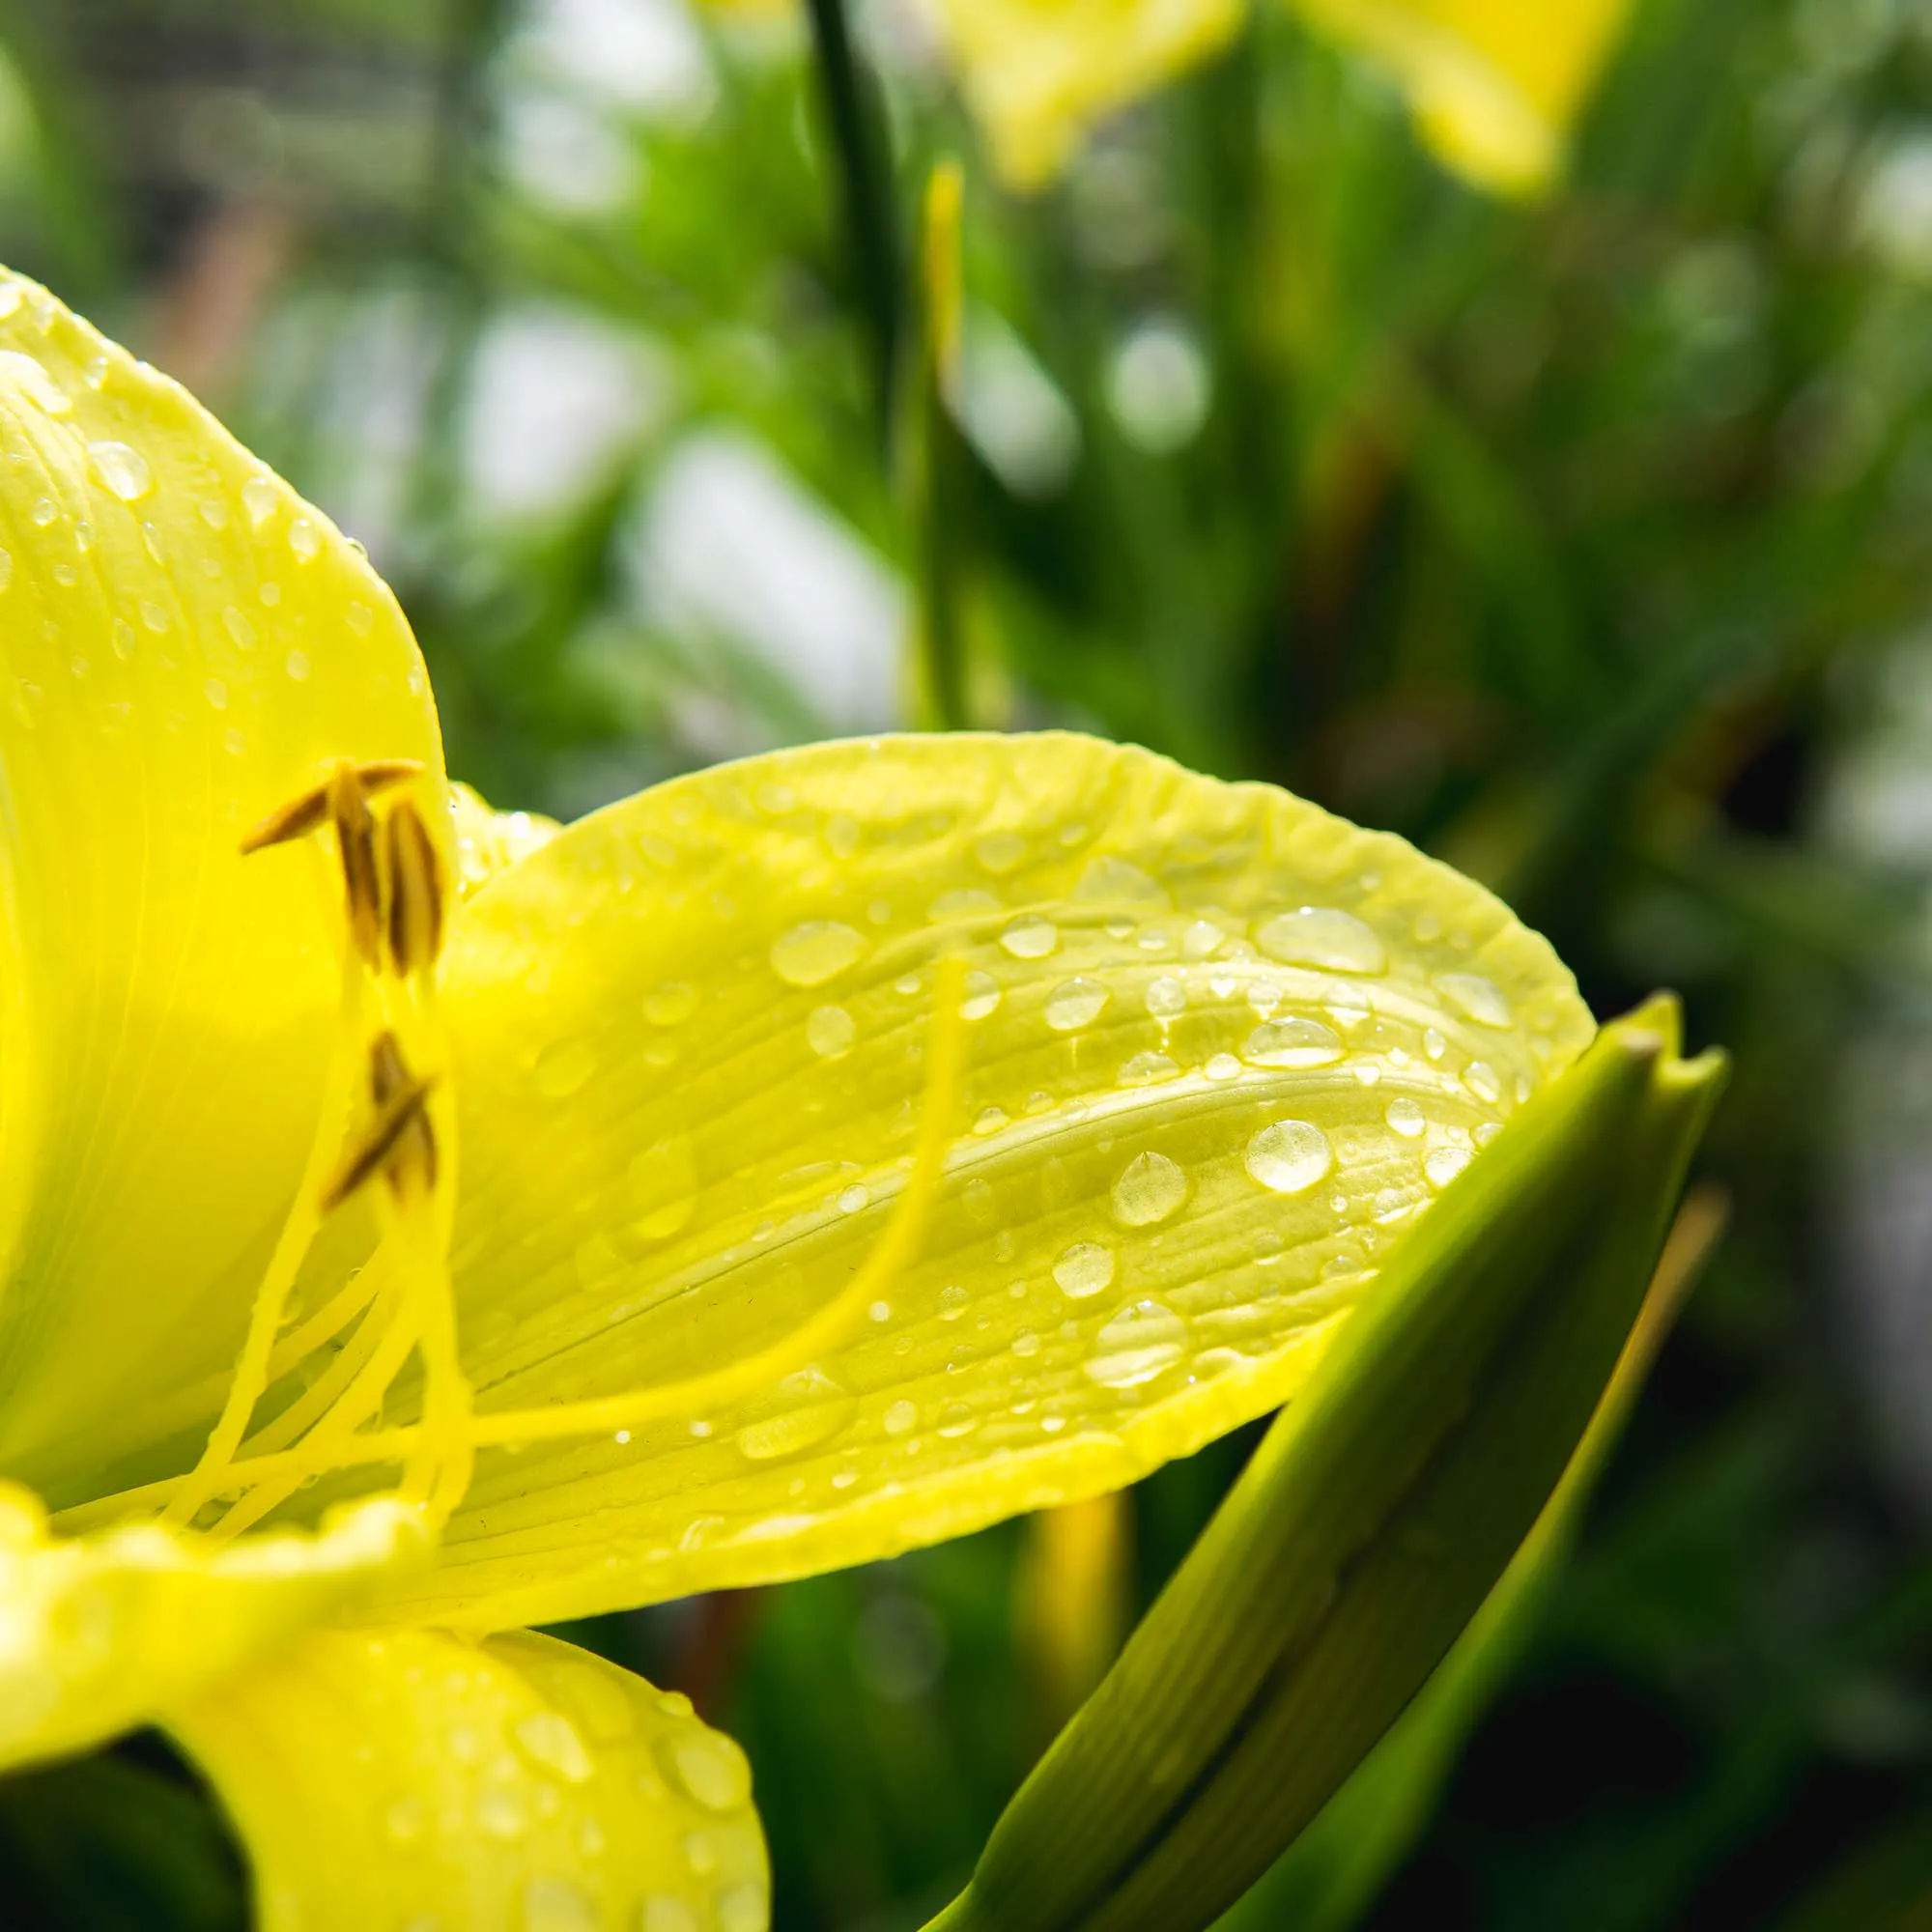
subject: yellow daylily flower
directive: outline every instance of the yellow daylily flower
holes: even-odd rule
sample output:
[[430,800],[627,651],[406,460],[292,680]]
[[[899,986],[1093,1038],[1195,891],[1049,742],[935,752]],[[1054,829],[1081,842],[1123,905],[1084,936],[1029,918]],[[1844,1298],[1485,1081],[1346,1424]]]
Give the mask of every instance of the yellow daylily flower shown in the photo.
[[[1560,167],[1569,131],[1629,10],[1630,0],[1577,0],[1557,9],[1527,0],[1287,0],[1316,26],[1385,67],[1408,96],[1424,136],[1444,161],[1481,185],[1508,194],[1546,186]],[[1220,49],[1236,32],[1244,12],[1238,0],[934,0],[941,28],[973,111],[984,127],[998,170],[1016,188],[1038,187],[1060,171],[1095,123]]]
[[1406,1232],[1525,1098],[1571,1064],[1594,1029],[1565,969],[1493,899],[1439,864],[1264,785],[1215,783],[1144,752],[1074,736],[890,738],[785,752],[675,781],[559,831],[450,791],[423,666],[399,610],[361,554],[172,385],[20,279],[0,279],[0,1768],[89,1747],[141,1722],[163,1724],[209,1775],[246,1843],[265,1926],[343,1929],[370,1921],[753,1932],[766,1921],[765,1858],[737,1747],[623,1670],[516,1627],[859,1562],[1118,1487],[1290,1398]]

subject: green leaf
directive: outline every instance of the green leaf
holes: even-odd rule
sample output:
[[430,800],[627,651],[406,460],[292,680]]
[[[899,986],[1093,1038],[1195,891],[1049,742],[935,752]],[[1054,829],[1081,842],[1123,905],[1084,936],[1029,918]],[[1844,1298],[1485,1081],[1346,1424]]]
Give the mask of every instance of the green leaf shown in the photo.
[[1578,1066],[1531,1103],[1450,1190],[1393,1263],[1375,1307],[1352,1324],[1299,1404],[1286,1412],[1093,1699],[1066,1729],[998,1824],[967,1891],[934,1921],[935,1932],[1057,1932],[1061,1927],[1178,1932],[1210,1923],[1321,1810],[1450,1648],[1537,1518],[1576,1449],[1636,1314],[1682,1177],[1719,1084],[1720,1062],[1677,1060],[1675,1009],[1656,1003],[1605,1031]]

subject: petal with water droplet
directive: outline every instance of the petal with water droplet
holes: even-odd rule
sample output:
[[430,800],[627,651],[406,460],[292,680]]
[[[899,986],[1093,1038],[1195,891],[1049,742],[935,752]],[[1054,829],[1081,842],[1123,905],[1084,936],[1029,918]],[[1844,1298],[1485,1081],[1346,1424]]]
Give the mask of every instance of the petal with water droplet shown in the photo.
[[248,1854],[263,1925],[315,1932],[358,1932],[367,1925],[502,1926],[508,1932],[758,1932],[765,1925],[770,1875],[743,1751],[693,1716],[689,1703],[593,1655],[551,1638],[520,1634],[473,1646],[434,1631],[319,1632],[169,1717],[167,1726],[213,1785]]

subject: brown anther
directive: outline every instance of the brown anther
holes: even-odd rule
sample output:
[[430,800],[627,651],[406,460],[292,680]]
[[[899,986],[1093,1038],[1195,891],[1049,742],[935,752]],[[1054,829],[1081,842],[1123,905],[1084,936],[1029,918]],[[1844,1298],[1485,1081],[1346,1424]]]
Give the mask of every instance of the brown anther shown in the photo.
[[344,766],[329,784],[327,808],[334,826],[344,878],[346,915],[355,950],[372,971],[381,969],[382,910],[381,876],[378,868],[375,821],[353,768]]
[[434,965],[442,944],[446,898],[440,855],[421,815],[410,800],[404,799],[389,812],[385,830],[389,894],[387,924],[388,952],[395,972],[402,978]]
[[381,1172],[399,1193],[407,1179],[420,1179],[426,1191],[434,1187],[437,1176],[437,1144],[425,1104],[436,1081],[411,1075],[394,1034],[384,1031],[371,1046],[370,1088],[377,1118],[321,1196],[323,1212],[332,1212]]
[[318,829],[328,815],[331,791],[342,770],[351,773],[364,800],[423,773],[425,767],[416,760],[395,759],[343,764],[331,778],[264,818],[242,839],[240,851],[244,855],[305,837]]

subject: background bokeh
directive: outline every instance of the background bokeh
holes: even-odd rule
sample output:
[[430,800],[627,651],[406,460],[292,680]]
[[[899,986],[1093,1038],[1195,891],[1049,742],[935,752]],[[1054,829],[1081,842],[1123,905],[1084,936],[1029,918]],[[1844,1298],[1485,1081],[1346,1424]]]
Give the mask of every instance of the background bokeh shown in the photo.
[[[904,212],[935,156],[965,160],[965,325],[947,494],[973,715],[989,724],[1066,723],[1141,741],[1218,774],[1264,777],[1416,841],[1487,881],[1552,937],[1603,1015],[1665,982],[1737,1063],[1702,1168],[1732,1224],[1655,1377],[1572,1564],[1368,1925],[1596,1932],[1740,1925],[1806,1932],[1932,1925],[1932,15],[1929,0],[1644,0],[1582,129],[1569,183],[1534,206],[1485,199],[1438,170],[1382,81],[1265,8],[1227,53],[1110,122],[1059,184],[1028,200],[999,190],[915,0],[879,0],[855,18],[884,86]],[[569,816],[677,770],[749,750],[911,720],[919,546],[883,455],[862,277],[852,271],[803,19],[780,3],[695,13],[680,0],[0,0],[0,254],[185,382],[372,551],[429,653],[455,771],[497,801]],[[601,1621],[572,1634],[692,1694],[752,1752],[785,1928],[910,1929],[955,1889],[1016,1779],[1238,1467],[1244,1437],[1155,1476],[1121,1509],[999,1531],[866,1572]],[[0,1916],[10,1925],[229,1928],[244,1921],[240,1875],[213,1810],[158,1745],[140,1739],[106,1757],[0,1782]]]

